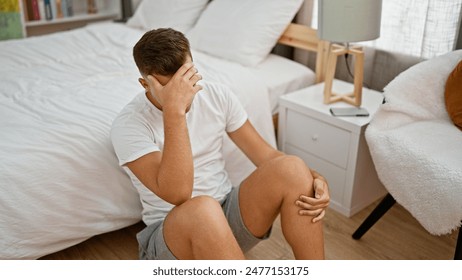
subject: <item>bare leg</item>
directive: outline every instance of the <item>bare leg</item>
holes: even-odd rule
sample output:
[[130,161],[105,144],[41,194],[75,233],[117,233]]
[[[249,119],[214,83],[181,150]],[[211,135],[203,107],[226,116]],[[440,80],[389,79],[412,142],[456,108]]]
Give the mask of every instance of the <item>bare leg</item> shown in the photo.
[[173,209],[168,215],[164,224],[164,238],[167,245],[174,255],[179,259],[244,259],[244,255],[237,242],[231,230],[221,207],[219,203],[211,197],[205,196],[199,196],[192,199]]
[[294,203],[302,193],[303,194],[313,197],[314,194],[312,185],[313,179],[309,170],[301,159],[293,156],[281,156],[270,161],[262,165],[255,171],[242,183],[239,195],[241,212],[244,222],[248,229],[257,237],[263,236],[268,230],[279,213],[281,214],[281,223],[284,236],[292,248],[294,254],[297,259],[324,259],[324,246],[322,222],[312,223],[312,217],[308,216],[302,216],[297,213],[301,209]]

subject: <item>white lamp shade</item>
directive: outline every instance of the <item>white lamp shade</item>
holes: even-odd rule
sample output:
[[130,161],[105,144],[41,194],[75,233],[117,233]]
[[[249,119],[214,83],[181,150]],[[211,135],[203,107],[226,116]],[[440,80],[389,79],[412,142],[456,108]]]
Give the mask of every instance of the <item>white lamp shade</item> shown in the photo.
[[382,4],[382,0],[318,0],[318,37],[323,40],[334,42],[339,42],[343,43],[365,41],[376,39],[380,36],[380,28]]

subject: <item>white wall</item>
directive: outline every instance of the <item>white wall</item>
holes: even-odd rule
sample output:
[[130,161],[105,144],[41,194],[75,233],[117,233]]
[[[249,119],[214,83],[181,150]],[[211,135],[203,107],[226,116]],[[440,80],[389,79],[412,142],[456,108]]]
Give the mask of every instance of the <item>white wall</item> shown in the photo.
[[133,10],[134,11],[135,11],[137,7],[141,1],[142,0],[132,0]]

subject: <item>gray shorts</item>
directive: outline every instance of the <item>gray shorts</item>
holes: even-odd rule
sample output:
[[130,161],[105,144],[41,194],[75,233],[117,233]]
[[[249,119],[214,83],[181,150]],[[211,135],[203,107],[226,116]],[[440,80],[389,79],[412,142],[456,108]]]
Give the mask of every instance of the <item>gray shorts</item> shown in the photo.
[[[240,213],[239,202],[239,187],[233,187],[231,192],[227,196],[225,200],[222,204],[222,208],[234,235],[243,252],[247,252],[261,241],[268,238],[270,236],[271,228],[263,238],[258,238],[251,234],[244,224]],[[163,221],[160,221],[148,226],[140,232],[137,235],[139,246],[139,259],[170,260],[175,260],[176,258],[166,245],[163,235]]]

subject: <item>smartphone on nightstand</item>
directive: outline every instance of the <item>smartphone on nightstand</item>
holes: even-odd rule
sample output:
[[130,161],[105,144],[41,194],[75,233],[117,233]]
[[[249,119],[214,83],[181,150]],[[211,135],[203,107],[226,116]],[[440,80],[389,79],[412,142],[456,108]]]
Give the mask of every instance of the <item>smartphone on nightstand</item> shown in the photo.
[[358,107],[338,107],[334,108],[330,108],[330,111],[333,116],[344,117],[365,117],[369,116],[369,113],[366,108]]

